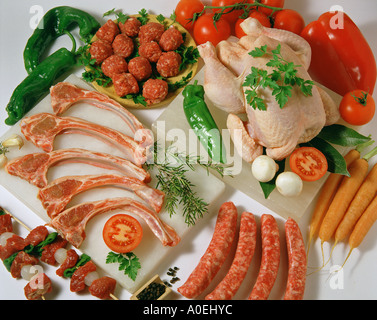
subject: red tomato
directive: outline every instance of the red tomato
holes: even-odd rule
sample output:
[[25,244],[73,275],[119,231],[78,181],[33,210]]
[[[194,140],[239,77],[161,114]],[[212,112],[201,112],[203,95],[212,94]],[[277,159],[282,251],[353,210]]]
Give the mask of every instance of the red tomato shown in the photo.
[[129,215],[123,214],[118,214],[111,217],[105,224],[103,231],[103,237],[104,241],[109,248],[113,251],[119,253],[124,253],[129,252],[135,249],[140,243],[142,238],[143,232],[142,227],[138,220]]
[[301,34],[301,33],[305,27],[305,22],[303,18],[297,11],[289,9],[284,9],[284,10],[277,12],[275,16],[274,28],[286,30],[297,34]]
[[198,45],[202,44],[208,41],[212,42],[215,47],[220,41],[225,40],[231,35],[231,29],[230,25],[228,21],[222,18],[216,22],[216,27],[214,26],[213,19],[214,13],[206,13],[198,18],[194,25],[193,35],[195,40]]
[[300,176],[302,180],[307,181],[315,181],[319,179],[325,175],[328,169],[328,165],[327,160],[323,153],[317,149],[313,147],[302,147],[295,150],[291,155],[289,161],[291,170]]
[[[257,19],[262,25],[266,27],[271,28],[271,23],[269,18],[263,13],[256,10],[252,10],[249,14],[248,18],[249,17],[251,17]],[[235,35],[239,38],[240,38],[245,35],[246,35],[242,29],[240,25],[245,19],[241,19],[241,18],[237,20],[235,26]]]
[[[235,10],[231,11],[231,9],[228,9],[223,12],[225,13],[222,17],[226,20],[231,24],[235,23],[237,20],[244,12],[241,8],[241,10]],[[242,2],[241,0],[212,0],[212,6],[226,6],[233,5],[237,3]],[[217,12],[221,11],[221,9],[213,9],[213,12]]]
[[339,109],[342,118],[348,123],[352,125],[365,125],[373,119],[375,112],[375,101],[371,95],[362,90],[355,90],[346,94],[343,98],[340,104]]
[[[282,8],[284,7],[285,0],[261,0],[260,3],[265,5],[273,7]],[[260,7],[258,7],[258,10],[263,13],[267,15],[267,16],[271,15],[272,11],[271,9]],[[248,0],[248,3],[252,3],[256,1],[253,0]]]
[[192,30],[193,28],[193,23],[189,21],[189,20],[193,18],[194,13],[198,13],[202,11],[204,7],[203,3],[199,0],[181,0],[177,5],[175,10],[176,20],[179,23],[185,28],[188,30]]

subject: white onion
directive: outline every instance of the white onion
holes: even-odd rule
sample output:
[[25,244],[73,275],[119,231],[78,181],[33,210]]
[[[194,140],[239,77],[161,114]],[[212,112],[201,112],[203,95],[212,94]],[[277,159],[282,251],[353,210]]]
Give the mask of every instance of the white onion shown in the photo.
[[3,233],[0,237],[0,244],[1,246],[5,246],[8,239],[12,237],[14,235],[16,235],[14,233],[10,232],[7,232]]
[[95,271],[88,273],[84,280],[86,286],[87,284],[88,288],[92,283],[94,280],[99,279],[99,276],[97,272]]
[[276,186],[279,192],[283,195],[287,197],[291,197],[298,196],[301,192],[303,188],[303,184],[302,180],[296,173],[290,172],[284,172],[279,175],[278,176],[276,180]]
[[24,280],[29,281],[33,278],[32,277],[39,273],[43,273],[43,269],[41,266],[37,265],[26,265],[21,268],[21,276]]
[[64,248],[60,248],[57,250],[56,251],[54,255],[55,260],[60,264],[61,264],[66,260],[67,256],[67,250]]
[[252,164],[252,173],[253,175],[258,181],[263,182],[267,182],[271,181],[274,177],[278,169],[278,166],[276,162],[271,158],[265,155],[261,155],[254,160]]

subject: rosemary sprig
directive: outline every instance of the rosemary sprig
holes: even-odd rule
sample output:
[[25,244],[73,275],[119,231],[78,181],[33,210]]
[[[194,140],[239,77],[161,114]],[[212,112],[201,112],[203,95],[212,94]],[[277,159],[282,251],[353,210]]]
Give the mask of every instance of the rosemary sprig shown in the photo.
[[[211,170],[218,172],[222,177],[225,173],[225,167],[220,164],[210,162],[206,163],[202,161],[199,156],[187,156],[177,152],[171,153],[168,148],[165,152],[165,160],[161,162],[158,157],[160,150],[159,146],[155,142],[153,154],[153,161],[146,164],[148,170],[157,170],[156,177],[157,183],[156,187],[165,193],[165,208],[171,217],[176,212],[178,205],[183,205],[183,215],[185,218],[185,223],[189,226],[195,225],[196,221],[204,216],[208,209],[209,204],[204,201],[193,189],[196,186],[188,179],[186,175],[189,170],[195,171],[195,164],[207,169],[207,173]],[[177,162],[173,164],[169,162],[169,158]]]

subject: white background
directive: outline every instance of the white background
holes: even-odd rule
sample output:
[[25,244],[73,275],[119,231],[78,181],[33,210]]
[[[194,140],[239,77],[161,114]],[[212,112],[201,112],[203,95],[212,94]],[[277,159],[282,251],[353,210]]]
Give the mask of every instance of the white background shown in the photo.
[[[101,1],[95,0],[68,1],[42,0],[37,1],[19,0],[15,1],[1,0],[0,6],[0,137],[9,129],[4,123],[6,116],[5,108],[13,91],[26,75],[23,63],[23,52],[25,44],[32,33],[30,21],[34,14],[29,11],[33,5],[40,5],[46,13],[50,8],[61,5],[73,6],[89,12],[103,24],[106,20],[101,17],[103,13],[113,8],[122,9],[124,13],[133,14],[143,8],[154,14],[162,14],[169,17],[177,4],[178,0],[140,0],[136,1],[122,0]],[[377,225],[375,225],[359,248],[353,252],[342,273],[338,274],[338,278],[328,272],[331,266],[342,263],[348,251],[347,244],[339,244],[329,264],[324,271],[308,276],[305,295],[305,299],[377,299],[377,275],[376,271],[377,253]],[[321,0],[286,0],[286,8],[291,8],[300,12],[308,23],[315,19],[322,13],[329,10],[332,5],[341,5],[359,27],[370,44],[375,54],[377,53],[377,41],[375,35],[377,28],[377,21],[375,17],[377,10],[377,2],[373,0],[354,1],[350,0],[337,1]],[[206,226],[192,232],[185,241],[190,241],[194,250],[185,251],[183,243],[180,251],[174,250],[167,264],[180,267],[177,275],[181,280],[172,288],[175,292],[169,298],[174,299],[182,299],[175,289],[183,283],[195,266],[207,247],[212,235],[215,217],[212,217]],[[260,217],[263,213],[271,213],[277,218],[281,232],[282,252],[281,265],[277,281],[271,294],[270,299],[282,299],[287,277],[287,261],[284,234],[284,221],[278,214],[271,212],[240,192],[228,188],[218,201],[217,208],[225,201],[233,201],[241,211],[248,210],[255,214],[259,231]],[[0,205],[14,214],[32,228],[44,222],[0,186]],[[23,280],[14,280],[1,264],[0,269],[0,299],[24,299],[23,288],[27,283]],[[95,299],[87,293],[76,294],[69,292],[69,281],[55,276],[55,267],[45,267],[46,273],[51,276],[54,283],[54,291],[47,299]],[[258,240],[256,252],[249,272],[235,299],[245,299],[250,292],[258,272],[260,257],[260,240]],[[157,118],[163,109],[135,111],[136,115],[148,126]],[[321,255],[318,240],[312,249],[309,258],[309,272],[321,264]],[[303,234],[306,240],[308,226],[313,206],[311,206],[299,223]],[[377,119],[362,129],[363,132],[371,133],[377,140]],[[231,262],[230,257],[224,267],[215,279],[214,283],[220,282]],[[115,294],[121,299],[129,299],[130,294],[118,286]],[[51,50],[55,50],[60,46],[72,47],[69,39],[62,38]],[[170,279],[166,274],[166,265],[155,271],[164,279]],[[330,247],[325,245],[325,255],[328,256]],[[15,229],[21,234],[25,232],[20,226]],[[213,284],[205,293],[214,288]],[[376,162],[372,159],[371,166]]]

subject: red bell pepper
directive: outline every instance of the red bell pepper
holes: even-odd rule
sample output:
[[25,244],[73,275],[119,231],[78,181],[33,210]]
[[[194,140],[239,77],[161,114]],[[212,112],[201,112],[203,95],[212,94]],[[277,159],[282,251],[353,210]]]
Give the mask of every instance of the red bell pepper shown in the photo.
[[318,20],[312,22],[305,27],[300,35],[310,43],[312,50],[312,59],[309,72],[313,79],[328,88],[343,96],[352,90],[359,89],[366,91],[373,94],[377,76],[376,62],[371,48],[359,29],[349,16],[343,13],[343,28],[338,28],[334,27],[339,12],[326,12],[320,16]]

